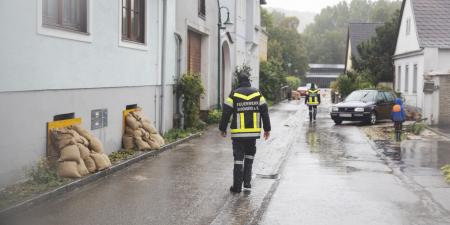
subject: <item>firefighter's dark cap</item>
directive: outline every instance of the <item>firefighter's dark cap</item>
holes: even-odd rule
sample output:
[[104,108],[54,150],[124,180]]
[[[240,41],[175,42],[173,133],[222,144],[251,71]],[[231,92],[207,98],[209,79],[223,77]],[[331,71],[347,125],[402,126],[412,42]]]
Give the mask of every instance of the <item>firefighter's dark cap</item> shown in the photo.
[[245,71],[243,71],[239,73],[237,77],[240,83],[241,82],[250,81],[250,76],[251,76],[249,72]]

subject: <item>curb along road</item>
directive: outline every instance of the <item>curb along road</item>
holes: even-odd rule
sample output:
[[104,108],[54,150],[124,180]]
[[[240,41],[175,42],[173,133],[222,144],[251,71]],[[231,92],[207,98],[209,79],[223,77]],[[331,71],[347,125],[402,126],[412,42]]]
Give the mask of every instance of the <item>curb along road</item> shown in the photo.
[[193,134],[187,137],[166,145],[161,148],[162,149],[142,153],[132,158],[123,161],[117,164],[111,166],[111,168],[107,169],[74,181],[70,183],[57,188],[34,197],[18,204],[5,209],[0,211],[0,219],[5,216],[20,212],[27,209],[31,207],[53,199],[57,197],[81,187],[99,180],[117,172],[145,159],[151,157],[156,156],[177,146],[188,141],[201,136],[203,132],[198,132],[200,133]]

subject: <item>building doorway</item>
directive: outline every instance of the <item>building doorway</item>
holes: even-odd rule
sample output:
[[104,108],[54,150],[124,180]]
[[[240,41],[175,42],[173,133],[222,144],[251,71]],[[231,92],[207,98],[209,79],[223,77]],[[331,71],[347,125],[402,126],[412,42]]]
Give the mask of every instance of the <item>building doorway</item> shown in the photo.
[[222,46],[222,53],[221,74],[221,94],[220,98],[223,102],[225,99],[231,91],[232,87],[232,76],[231,65],[230,52],[230,48],[228,42],[224,42]]

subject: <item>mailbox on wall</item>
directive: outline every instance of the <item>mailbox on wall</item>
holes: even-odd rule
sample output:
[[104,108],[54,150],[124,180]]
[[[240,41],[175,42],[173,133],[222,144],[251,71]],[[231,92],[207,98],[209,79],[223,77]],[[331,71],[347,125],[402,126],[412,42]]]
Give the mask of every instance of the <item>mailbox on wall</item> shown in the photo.
[[433,81],[425,81],[424,84],[423,92],[426,93],[433,93],[436,89],[435,82]]

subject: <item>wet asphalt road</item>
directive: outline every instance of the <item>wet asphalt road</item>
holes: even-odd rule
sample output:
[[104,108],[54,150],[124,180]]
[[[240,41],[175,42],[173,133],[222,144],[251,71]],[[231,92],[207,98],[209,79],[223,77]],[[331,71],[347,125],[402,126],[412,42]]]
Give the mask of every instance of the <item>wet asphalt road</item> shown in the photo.
[[354,125],[335,126],[328,116],[329,103],[325,102],[319,109],[318,123],[310,124],[307,120],[306,106],[297,101],[279,104],[270,111],[274,130],[269,141],[260,141],[254,165],[253,192],[236,195],[229,194],[228,189],[232,181],[232,162],[231,140],[220,138],[216,129],[211,129],[201,137],[179,146],[173,150],[165,152],[156,157],[147,159],[124,170],[67,194],[61,198],[32,208],[7,221],[0,221],[0,224],[53,224],[76,225],[181,224],[321,224],[386,224],[393,225],[414,224],[421,225],[450,224],[449,213],[426,192],[399,173],[397,169],[387,165],[372,148],[363,133]]

